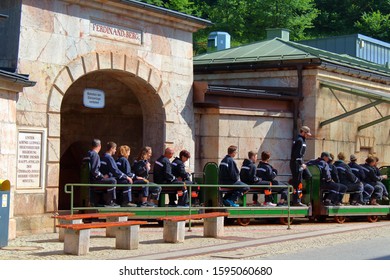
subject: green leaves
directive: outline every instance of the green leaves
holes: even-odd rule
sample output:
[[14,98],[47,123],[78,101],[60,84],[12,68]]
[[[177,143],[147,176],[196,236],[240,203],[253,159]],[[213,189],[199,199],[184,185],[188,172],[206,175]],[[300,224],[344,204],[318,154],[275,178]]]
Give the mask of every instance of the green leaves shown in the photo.
[[359,33],[390,42],[390,0],[259,0],[142,0],[148,3],[211,20],[215,24],[207,29],[200,30],[194,34],[194,48],[196,55],[206,51],[208,34],[213,31],[221,31],[228,32],[231,36],[233,46],[264,40],[267,28],[286,28],[290,30],[290,40],[296,40]]
[[377,38],[381,38],[383,40],[390,41],[390,14],[383,14],[379,11],[375,11],[370,13],[363,13],[361,19],[355,23],[355,27],[359,30],[359,32]]
[[361,33],[368,36],[387,41],[390,39],[388,31],[389,27],[390,1],[386,0],[315,0],[317,8],[321,11],[314,23],[315,28],[311,29],[311,37],[322,37],[336,35],[346,35],[356,33]]

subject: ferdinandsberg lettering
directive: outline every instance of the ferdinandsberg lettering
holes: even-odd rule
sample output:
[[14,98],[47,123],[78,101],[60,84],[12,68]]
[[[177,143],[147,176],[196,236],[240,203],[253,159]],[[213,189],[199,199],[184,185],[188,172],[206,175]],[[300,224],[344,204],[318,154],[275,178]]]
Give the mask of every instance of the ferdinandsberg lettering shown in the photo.
[[135,32],[129,31],[130,30],[120,29],[115,27],[111,27],[93,23],[93,30],[98,32],[116,36],[122,37],[126,38],[139,40],[140,39],[140,35]]

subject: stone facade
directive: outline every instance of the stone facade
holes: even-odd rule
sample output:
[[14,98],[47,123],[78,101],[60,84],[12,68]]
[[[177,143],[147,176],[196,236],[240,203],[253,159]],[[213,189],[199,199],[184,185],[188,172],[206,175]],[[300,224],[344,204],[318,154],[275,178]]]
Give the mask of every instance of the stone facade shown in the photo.
[[[208,22],[194,18],[189,19],[174,13],[164,13],[155,9],[144,9],[138,6],[114,1],[85,1],[59,0],[44,1],[24,0],[21,5],[18,73],[29,73],[31,79],[38,82],[34,87],[26,88],[18,95],[2,91],[1,108],[17,108],[11,113],[1,112],[2,130],[6,130],[7,138],[1,140],[1,161],[6,163],[0,168],[10,168],[5,173],[12,182],[13,194],[12,205],[16,222],[15,233],[22,234],[38,231],[53,230],[53,221],[49,217],[63,207],[69,209],[68,199],[63,191],[63,184],[77,180],[79,161],[89,148],[89,144],[94,137],[101,138],[102,142],[112,141],[131,146],[134,157],[142,146],[148,145],[153,148],[154,158],[158,157],[166,146],[172,146],[178,151],[184,148],[193,153],[195,149],[193,127],[195,122],[192,104],[192,32],[205,27]],[[44,163],[41,170],[42,184],[35,188],[22,189],[15,184],[17,176],[15,166],[18,147],[15,140],[20,128],[42,132],[45,138],[41,148]],[[105,96],[105,109],[94,109],[83,107],[83,91],[86,87],[104,90]],[[190,162],[189,169],[194,169],[194,163]]]
[[315,154],[318,155],[323,149],[336,154],[343,151],[346,155],[355,154],[358,158],[360,162],[364,161],[368,154],[375,154],[380,160],[379,165],[390,165],[390,151],[389,130],[388,121],[382,122],[359,131],[357,127],[383,117],[390,115],[390,107],[389,103],[385,102],[319,128],[319,123],[373,102],[370,98],[355,95],[337,90],[331,90],[320,85],[322,81],[326,82],[341,83],[348,86],[361,88],[363,90],[374,91],[389,96],[390,92],[388,87],[388,83],[380,83],[370,80],[323,71],[319,71],[313,81],[314,95],[307,92],[307,103],[309,107],[316,103],[316,114],[313,118],[313,123],[315,130]]
[[[226,154],[228,145],[237,145],[240,150],[236,159],[239,167],[250,149],[258,152],[259,157],[263,149],[271,152],[271,164],[279,170],[279,174],[290,174],[289,161],[294,132],[292,102],[284,102],[277,99],[229,98],[228,94],[214,95],[206,93],[207,84],[229,87],[282,87],[297,88],[298,83],[297,72],[283,70],[277,71],[273,69],[258,71],[249,71],[232,71],[220,73],[195,74],[195,97],[199,104],[208,104],[208,106],[198,106],[196,110],[197,167],[200,171],[206,162],[210,161],[219,163]],[[384,80],[380,82],[361,76],[354,76],[347,74],[318,68],[303,70],[302,75],[302,94],[303,98],[299,103],[298,126],[307,125],[312,129],[313,138],[308,139],[308,148],[305,156],[305,160],[318,157],[322,151],[328,151],[337,156],[338,152],[343,152],[347,155],[356,154],[362,164],[369,153],[379,157],[381,166],[390,164],[390,146],[388,120],[358,131],[358,127],[390,114],[390,108],[389,103],[384,102],[376,106],[321,127],[321,122],[371,103],[369,98],[327,88],[321,86],[321,82],[341,83],[347,87],[358,87],[364,90],[375,91],[386,96],[390,95],[388,87],[389,81]]]
[[[237,145],[239,152],[236,159],[239,168],[250,150],[258,152],[259,156],[265,150],[271,152],[272,164],[278,168],[279,174],[290,174],[288,162],[293,134],[293,115],[288,102],[282,101],[247,98],[234,98],[206,96],[207,102],[216,102],[218,108],[204,108],[200,107],[196,108],[197,169],[201,170],[206,162],[213,161],[218,163],[227,153],[228,146]],[[211,74],[196,74],[194,80],[198,81],[227,86],[262,86],[279,85],[295,87],[297,84],[296,71],[271,71],[262,72]]]
[[[1,110],[0,117],[1,131],[0,152],[0,180],[8,179],[13,183],[16,179],[16,171],[14,167],[16,160],[16,141],[15,141],[17,132],[16,125],[16,101],[18,92],[14,92],[9,89],[5,89],[2,85],[4,82],[0,80],[0,106]],[[13,209],[12,206],[10,210],[9,237],[10,239],[15,238],[16,223],[14,217]],[[11,188],[11,205],[13,205],[14,189]]]
[[[21,83],[15,78],[3,77],[0,74],[0,131],[1,135],[0,146],[0,180],[8,180],[11,182],[16,182],[16,170],[15,166],[17,155],[17,143],[16,106],[19,92],[23,91],[23,83]],[[14,217],[15,213],[13,205],[15,205],[15,188],[12,186],[10,193],[10,211],[9,234],[9,238],[12,239],[16,237],[16,221]]]
[[289,157],[289,148],[292,136],[292,113],[261,112],[237,109],[198,109],[196,112],[198,133],[196,138],[197,148],[197,170],[202,170],[205,163],[213,161],[218,163],[227,153],[228,146],[235,144],[238,148],[237,162],[240,167],[243,159],[247,158],[248,151],[257,151],[260,155],[263,150],[271,151],[273,163],[278,166],[281,174],[289,174],[287,161]]

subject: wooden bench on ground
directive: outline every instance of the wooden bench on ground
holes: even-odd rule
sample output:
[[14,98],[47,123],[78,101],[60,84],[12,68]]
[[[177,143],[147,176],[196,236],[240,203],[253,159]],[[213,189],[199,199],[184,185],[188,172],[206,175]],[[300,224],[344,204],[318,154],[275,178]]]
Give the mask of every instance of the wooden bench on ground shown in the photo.
[[[51,216],[58,220],[60,225],[67,224],[83,224],[83,219],[104,219],[108,222],[114,222],[127,221],[129,217],[134,216],[136,213],[122,212],[111,212],[107,213],[87,213],[83,214],[61,215]],[[106,233],[106,237],[115,237],[115,228],[107,228]],[[59,240],[64,242],[64,235],[65,229],[60,227],[59,234]]]
[[85,255],[89,252],[90,242],[90,230],[97,228],[104,228],[108,229],[111,228],[115,229],[116,249],[124,249],[129,250],[138,249],[139,241],[139,226],[148,223],[145,221],[132,221],[108,222],[103,222],[83,224],[60,224],[56,226],[65,230],[64,239],[64,253],[75,255]]
[[215,238],[223,236],[224,232],[224,218],[230,214],[226,212],[210,212],[208,213],[197,214],[182,216],[170,216],[158,218],[158,220],[164,221],[164,225],[163,236],[164,242],[171,243],[184,242],[185,234],[185,222],[188,220],[204,219],[204,229],[203,236],[206,237],[215,237]]

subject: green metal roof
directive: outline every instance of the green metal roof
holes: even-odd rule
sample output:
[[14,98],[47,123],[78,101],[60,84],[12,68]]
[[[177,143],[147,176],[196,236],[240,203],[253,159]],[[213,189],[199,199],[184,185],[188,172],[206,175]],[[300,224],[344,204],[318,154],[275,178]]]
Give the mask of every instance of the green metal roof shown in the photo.
[[304,51],[312,53],[311,54],[324,61],[351,67],[358,68],[363,69],[361,70],[378,72],[386,75],[390,75],[390,70],[384,66],[364,60],[359,58],[353,57],[349,55],[343,54],[339,54],[323,50],[305,45],[293,42],[284,42]]
[[262,41],[216,52],[203,54],[194,57],[194,66],[209,65],[235,64],[250,63],[258,63],[276,61],[288,61],[292,62],[295,60],[311,60],[316,59],[321,61],[353,68],[357,68],[363,71],[375,72],[386,76],[390,76],[390,69],[380,65],[347,55],[342,55],[319,49],[294,42],[283,40],[279,38],[274,38],[274,39]]
[[293,46],[286,44],[286,42],[276,37],[275,39],[263,41],[215,52],[211,53],[208,53],[194,57],[194,65],[211,64],[241,63],[246,62],[257,62],[266,61],[299,59],[316,58],[316,57],[305,51],[303,51]]

